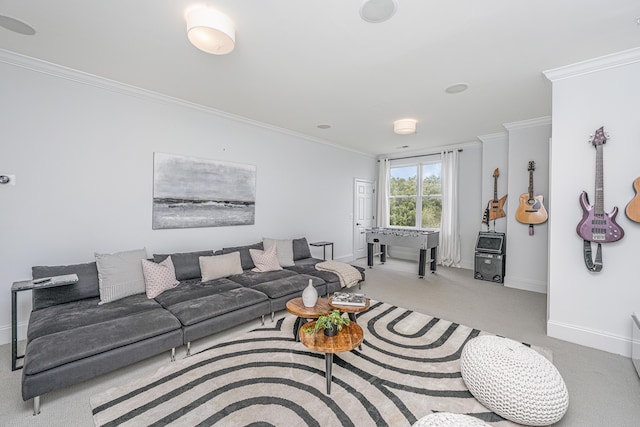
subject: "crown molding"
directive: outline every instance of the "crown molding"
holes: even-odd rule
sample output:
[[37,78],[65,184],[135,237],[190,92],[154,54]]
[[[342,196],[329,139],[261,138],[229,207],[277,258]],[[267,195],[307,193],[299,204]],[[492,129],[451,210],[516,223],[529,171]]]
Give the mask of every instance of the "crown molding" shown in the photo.
[[508,133],[506,132],[498,132],[500,133],[495,133],[491,134],[483,135],[478,136],[478,140],[479,139],[484,143],[489,143],[508,142]]
[[551,116],[545,116],[537,118],[508,123],[502,125],[509,131],[541,126],[546,125],[551,125],[552,121]]
[[171,105],[184,107],[256,127],[301,139],[372,158],[377,158],[374,154],[363,152],[328,141],[288,129],[244,117],[206,106],[127,84],[38,59],[6,50],[0,48],[0,62],[50,76],[71,81],[85,85],[120,94],[137,98]]
[[640,61],[640,48],[634,48],[624,51],[599,57],[569,65],[542,72],[546,78],[552,82],[605,70],[634,63]]

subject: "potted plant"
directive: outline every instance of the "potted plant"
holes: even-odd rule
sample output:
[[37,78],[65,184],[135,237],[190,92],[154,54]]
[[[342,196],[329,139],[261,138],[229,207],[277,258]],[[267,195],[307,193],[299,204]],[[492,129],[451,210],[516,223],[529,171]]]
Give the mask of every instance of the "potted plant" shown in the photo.
[[335,336],[338,332],[342,330],[343,326],[350,324],[350,319],[346,317],[343,317],[339,310],[334,310],[330,312],[319,316],[315,323],[315,327],[313,331],[314,335],[316,334],[318,330],[323,329],[326,336]]

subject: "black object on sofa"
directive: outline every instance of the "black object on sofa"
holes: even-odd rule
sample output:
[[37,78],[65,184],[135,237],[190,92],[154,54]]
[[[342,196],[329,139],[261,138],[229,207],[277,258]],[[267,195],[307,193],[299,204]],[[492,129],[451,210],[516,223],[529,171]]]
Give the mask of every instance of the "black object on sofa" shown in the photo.
[[[250,248],[262,249],[262,243],[232,248],[225,248],[215,253],[225,254],[239,251],[244,273],[203,282],[198,261],[200,256],[213,256],[213,251],[154,255],[154,262],[160,262],[171,255],[180,285],[165,291],[154,299],[148,299],[145,294],[132,295],[99,306],[98,273],[95,262],[76,265],[49,267],[32,267],[33,279],[76,273],[80,279],[77,284],[55,288],[33,289],[33,310],[29,321],[22,379],[22,395],[24,400],[34,398],[34,414],[38,413],[42,394],[89,379],[169,350],[173,361],[176,347],[186,343],[188,356],[192,341],[224,330],[256,318],[261,318],[270,313],[273,321],[274,312],[285,308],[286,301],[299,296],[311,280],[321,296],[341,289],[338,276],[329,272],[316,270],[315,265],[323,260],[312,258],[306,238],[293,239],[294,265],[278,271],[259,273],[251,271],[254,266],[249,253]],[[360,271],[364,281],[364,269],[357,267]]]

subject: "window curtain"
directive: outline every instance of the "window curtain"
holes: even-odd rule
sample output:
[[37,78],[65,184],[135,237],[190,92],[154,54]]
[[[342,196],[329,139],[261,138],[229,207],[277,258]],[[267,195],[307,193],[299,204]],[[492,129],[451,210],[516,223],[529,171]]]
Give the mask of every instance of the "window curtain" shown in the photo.
[[442,167],[442,210],[439,247],[438,251],[439,263],[444,266],[453,267],[460,267],[461,255],[458,214],[459,208],[458,186],[459,164],[459,151],[455,149],[449,152],[445,151],[441,151]]
[[389,180],[390,158],[379,159],[378,189],[377,206],[377,219],[376,223],[378,227],[388,227],[389,223],[389,199],[390,193],[389,184]]

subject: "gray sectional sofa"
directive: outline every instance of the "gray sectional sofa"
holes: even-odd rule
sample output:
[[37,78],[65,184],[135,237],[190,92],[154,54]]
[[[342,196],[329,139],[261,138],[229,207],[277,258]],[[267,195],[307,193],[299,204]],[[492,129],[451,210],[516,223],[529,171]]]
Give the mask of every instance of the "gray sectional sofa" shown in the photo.
[[[259,273],[251,271],[254,266],[249,252],[251,248],[262,249],[262,243],[213,251],[169,254],[154,254],[154,262],[160,262],[170,255],[180,284],[150,300],[145,294],[132,295],[100,306],[98,271],[95,262],[68,266],[38,266],[32,268],[33,279],[76,273],[80,280],[73,285],[33,290],[33,309],[29,321],[22,379],[22,396],[25,401],[33,398],[34,414],[39,413],[41,395],[112,371],[169,350],[174,361],[176,347],[186,344],[188,356],[191,341],[213,334],[254,319],[262,318],[263,324],[265,315],[284,309],[287,301],[300,295],[311,279],[320,296],[331,293],[341,288],[338,276],[329,272],[316,270],[315,265],[323,260],[312,258],[306,238],[292,240],[294,265],[286,267],[282,270]],[[203,282],[198,261],[199,257],[226,254],[239,251],[243,273]],[[364,269],[357,267],[360,271],[364,281]]]

